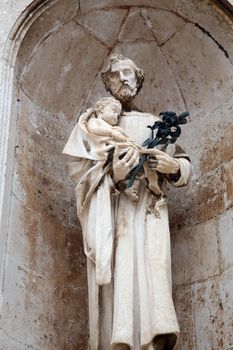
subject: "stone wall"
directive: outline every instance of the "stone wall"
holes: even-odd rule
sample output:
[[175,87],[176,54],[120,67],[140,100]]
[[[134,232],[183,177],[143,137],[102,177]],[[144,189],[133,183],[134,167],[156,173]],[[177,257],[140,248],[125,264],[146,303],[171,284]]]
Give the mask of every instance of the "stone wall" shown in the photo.
[[[106,94],[100,78],[100,72],[112,52],[120,52],[131,58],[146,71],[145,85],[135,101],[138,108],[156,114],[163,110],[190,111],[189,124],[183,127],[182,145],[190,155],[193,165],[193,178],[187,188],[177,189],[169,188],[172,241],[174,297],[181,329],[181,338],[179,350],[229,350],[233,348],[233,331],[232,318],[233,306],[232,209],[233,200],[232,163],[233,146],[232,137],[233,35],[232,22],[213,1],[202,0],[142,0],[83,0],[37,1],[28,7],[30,1],[4,1],[0,31],[7,36],[15,23],[8,40],[4,36],[0,48],[3,52],[1,61],[3,91],[7,90],[5,85],[12,81],[12,89],[2,95],[0,106],[4,107],[5,125],[2,164],[8,179],[2,188],[3,209],[1,247],[2,261],[1,285],[2,295],[0,329],[0,350],[24,350],[29,349],[58,350],[86,350],[88,341],[86,269],[80,227],[76,217],[73,188],[68,178],[66,165],[67,158],[61,155],[62,148],[79,115],[100,97]],[[4,79],[6,71],[10,79]],[[16,21],[19,14],[22,18]]]

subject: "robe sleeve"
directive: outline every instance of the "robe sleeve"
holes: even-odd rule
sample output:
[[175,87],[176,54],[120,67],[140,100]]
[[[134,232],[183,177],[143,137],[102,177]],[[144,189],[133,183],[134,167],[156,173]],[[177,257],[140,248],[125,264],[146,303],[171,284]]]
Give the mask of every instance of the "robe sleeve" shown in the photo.
[[168,147],[167,152],[170,156],[174,157],[179,164],[180,168],[178,174],[171,174],[167,175],[167,179],[169,183],[176,187],[180,187],[185,186],[188,182],[191,176],[192,172],[192,168],[190,158],[180,146],[176,144],[171,144],[169,148]]
[[71,178],[76,185],[75,190],[76,196],[77,212],[82,228],[85,255],[95,264],[96,276],[96,283],[101,285],[110,283],[112,275],[112,257],[114,237],[114,231],[113,208],[111,204],[112,196],[115,188],[110,175],[110,164],[107,163],[109,153],[113,148],[106,137],[97,137],[89,132],[86,126],[86,122],[93,112],[91,108],[80,117],[78,122],[72,131],[70,136],[62,152],[76,158],[68,164],[69,172]]

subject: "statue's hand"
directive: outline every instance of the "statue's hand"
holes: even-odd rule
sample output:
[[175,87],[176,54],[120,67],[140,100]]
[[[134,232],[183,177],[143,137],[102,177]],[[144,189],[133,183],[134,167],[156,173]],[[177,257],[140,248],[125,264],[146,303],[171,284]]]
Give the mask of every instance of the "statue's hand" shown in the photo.
[[[113,179],[115,183],[126,178],[126,177],[133,168],[138,165],[139,161],[139,150],[134,148],[128,148],[126,152],[125,148],[124,151],[122,149],[122,148],[117,145],[116,144],[113,160]],[[121,158],[122,154],[122,153],[125,155]]]
[[155,149],[149,149],[143,150],[143,154],[147,154],[149,155],[148,164],[149,162],[149,167],[151,170],[155,170],[162,173],[169,174],[175,174],[179,171],[180,167],[178,161],[174,158],[170,157],[169,155],[164,152],[154,148]]

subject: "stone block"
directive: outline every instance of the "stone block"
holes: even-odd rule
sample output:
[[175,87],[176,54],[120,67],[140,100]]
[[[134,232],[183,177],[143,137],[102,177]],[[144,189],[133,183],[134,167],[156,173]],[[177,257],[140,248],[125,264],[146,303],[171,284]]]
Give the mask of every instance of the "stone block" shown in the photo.
[[49,35],[54,34],[63,24],[69,21],[74,18],[78,9],[78,0],[68,0],[64,1],[60,0],[41,13],[37,19],[31,26],[20,46],[19,55],[20,59],[18,59],[15,67],[16,75],[20,78],[24,70],[26,64],[28,64],[30,60],[33,53],[44,39]]
[[141,9],[137,9],[133,8],[130,12],[120,32],[118,40],[121,42],[133,42],[138,40],[147,41],[154,41],[155,39],[152,30],[148,26],[146,21],[144,17],[143,10]]
[[173,283],[176,285],[191,283],[201,280],[205,280],[219,273],[217,230],[216,219],[212,219],[204,223],[193,226],[187,226],[180,230],[173,232],[172,237],[172,256],[173,278]]
[[167,192],[169,197],[170,219],[171,227],[178,228],[190,223],[194,224],[206,221],[220,214],[224,209],[224,184],[222,180],[222,169],[219,168],[214,171],[199,178],[195,178],[195,174],[192,178],[188,185],[183,188],[173,188],[170,186]]
[[224,344],[223,348],[231,350],[231,347],[233,343],[233,331],[232,333],[233,325],[232,317],[233,311],[233,270],[231,269],[225,273],[221,276],[219,285],[220,295],[220,299],[221,312],[223,315],[222,324],[221,322],[223,337],[223,344]]
[[16,339],[12,339],[11,335],[6,332],[5,332],[2,330],[0,330],[0,350],[24,350],[27,348],[27,344],[20,342]]
[[50,218],[44,217],[36,211],[27,208],[14,197],[12,199],[9,226],[10,232],[8,238],[7,256],[17,264],[19,270],[31,271],[37,276],[49,279],[59,279],[68,281],[72,281],[82,288],[86,288],[86,259],[83,250],[82,235],[79,227],[72,227],[67,228],[55,222]]
[[221,267],[224,272],[233,266],[233,256],[232,252],[233,240],[233,208],[229,209],[220,216],[219,215],[218,222],[218,232],[220,245],[221,261],[222,266]]
[[117,9],[110,9],[95,11],[93,11],[82,16],[78,15],[76,19],[77,22],[86,28],[91,31],[91,33],[108,46],[111,47],[113,46],[118,36],[122,23],[124,19],[127,14],[127,10],[121,9],[115,8]]
[[48,350],[52,350],[69,347],[71,349],[79,348],[83,350],[86,349],[87,343],[86,329],[87,327],[87,294],[86,290],[81,289],[75,284],[67,282],[64,285],[61,280],[55,281],[44,279],[34,274],[33,271],[27,271],[18,268],[17,264],[12,261],[8,260],[6,270],[10,278],[6,281],[4,290],[2,312],[1,323],[1,327],[6,333],[10,333],[12,338],[16,339],[21,343],[26,344],[25,348],[29,347]]
[[[63,113],[68,120],[72,120],[79,109],[79,105],[87,92],[96,74],[102,66],[103,59],[107,52],[107,48],[88,34],[75,23],[71,22],[65,25],[57,32],[49,37],[38,47],[25,72],[22,84],[23,88],[33,101],[38,104],[51,114],[56,113]],[[81,79],[83,72],[85,72],[85,79]]]
[[205,350],[214,349],[212,350],[226,349],[224,339],[225,335],[223,323],[223,306],[221,297],[219,291],[219,279],[217,278],[215,279],[211,279],[205,282],[201,283],[194,284],[192,287],[192,291],[193,295],[192,300],[195,327],[196,349],[201,349]]
[[81,12],[84,13],[97,9],[122,6],[123,7],[140,6],[160,8],[168,10],[176,10],[179,2],[178,0],[171,1],[169,0],[117,0],[119,1],[113,0],[101,0],[97,2],[95,2],[92,0],[81,0],[80,4]]
[[194,323],[192,309],[192,295],[190,286],[181,286],[174,288],[173,297],[174,302],[177,315],[178,322],[180,327],[180,335],[178,347],[179,350],[191,350],[189,349],[195,350]]
[[[225,184],[225,202],[226,208],[232,207],[233,203],[233,163],[233,157],[229,162],[223,165],[223,177]],[[232,133],[233,131],[233,125],[232,127]]]
[[151,9],[143,10],[146,11],[146,16],[148,19],[154,34],[154,35],[158,41],[159,45],[163,45],[164,43],[172,38],[178,32],[185,26],[186,22],[180,17],[176,15],[177,14],[172,12],[156,9],[156,10],[149,8]]
[[198,28],[192,24],[187,24],[183,30],[178,33],[162,47],[170,63],[171,68],[182,91],[188,109],[193,117],[205,114],[221,105],[223,99],[231,98],[233,87],[233,72],[231,62],[226,58],[224,53],[219,49],[218,45]]
[[232,20],[222,8],[217,4],[213,1],[204,0],[197,0],[191,1],[181,0],[179,6],[178,10],[178,14],[184,17],[188,21],[195,23],[197,23],[205,29],[208,34],[206,35],[211,35],[222,47],[229,55],[232,62],[233,56],[233,51],[232,42],[233,38],[232,25]]

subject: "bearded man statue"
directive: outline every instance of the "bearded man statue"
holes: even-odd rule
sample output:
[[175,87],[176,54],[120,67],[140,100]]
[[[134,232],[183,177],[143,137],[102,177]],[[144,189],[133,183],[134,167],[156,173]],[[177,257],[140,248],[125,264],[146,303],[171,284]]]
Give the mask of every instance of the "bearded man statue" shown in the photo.
[[149,150],[149,155],[141,171],[136,178],[133,190],[134,196],[127,196],[127,186],[131,170],[137,166],[142,149],[141,145],[148,136],[147,125],[159,120],[157,116],[136,110],[132,106],[133,99],[142,87],[144,76],[143,71],[137,67],[133,61],[121,55],[113,55],[107,68],[101,75],[106,88],[122,106],[118,125],[137,147],[126,147],[120,143],[113,143],[110,137],[101,138],[88,131],[88,120],[93,117],[94,109],[90,108],[80,118],[72,132],[63,152],[77,158],[69,164],[70,174],[76,185],[77,212],[82,226],[84,247],[87,258],[90,338],[89,350],[169,350],[176,349],[179,333],[179,329],[172,297],[170,238],[167,203],[164,187],[168,182],[174,186],[183,186],[187,184],[191,171],[190,159],[177,144],[168,144]]

